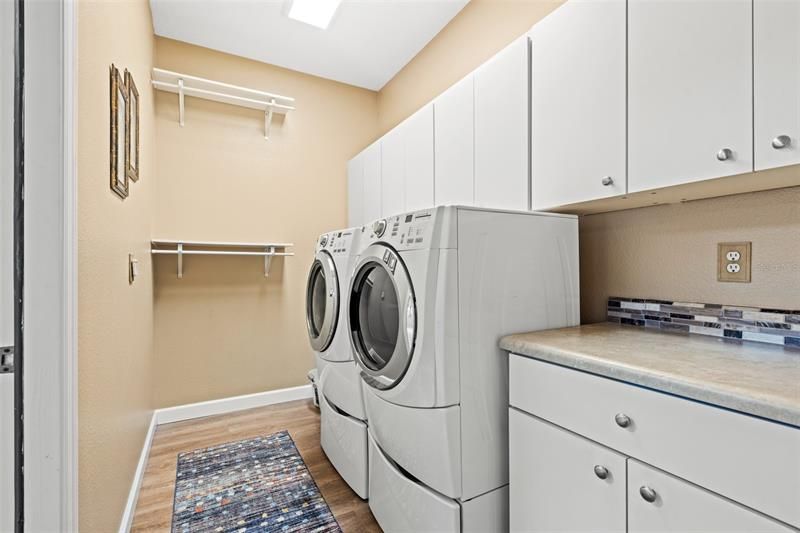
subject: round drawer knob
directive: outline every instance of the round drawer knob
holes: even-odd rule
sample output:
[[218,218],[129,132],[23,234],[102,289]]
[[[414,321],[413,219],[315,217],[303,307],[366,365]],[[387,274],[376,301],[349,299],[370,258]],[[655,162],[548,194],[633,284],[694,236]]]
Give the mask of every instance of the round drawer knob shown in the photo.
[[649,503],[655,502],[657,498],[657,494],[655,490],[647,486],[640,486],[639,492],[642,498]]
[[787,135],[780,135],[772,140],[771,144],[773,148],[778,150],[786,148],[791,145],[791,138]]
[[632,421],[631,418],[623,413],[618,413],[615,417],[615,421],[618,426],[622,428],[626,428],[630,426]]
[[613,185],[614,181],[612,177],[608,176],[606,176],[602,178],[601,182],[603,186],[609,186]]
[[731,149],[728,148],[724,148],[717,152],[716,157],[719,161],[726,161],[732,158],[733,157],[733,153]]
[[595,474],[599,479],[604,480],[608,478],[609,474],[609,472],[607,468],[601,465],[595,465],[594,468],[594,472]]

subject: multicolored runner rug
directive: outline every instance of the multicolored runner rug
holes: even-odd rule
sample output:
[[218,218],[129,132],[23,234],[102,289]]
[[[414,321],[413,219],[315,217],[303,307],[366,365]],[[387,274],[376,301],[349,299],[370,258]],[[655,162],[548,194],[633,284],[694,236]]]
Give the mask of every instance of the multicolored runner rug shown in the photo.
[[288,432],[282,431],[271,435],[233,442],[179,454],[174,501],[172,529],[173,533],[198,532],[310,532],[341,533],[340,528],[314,481]]

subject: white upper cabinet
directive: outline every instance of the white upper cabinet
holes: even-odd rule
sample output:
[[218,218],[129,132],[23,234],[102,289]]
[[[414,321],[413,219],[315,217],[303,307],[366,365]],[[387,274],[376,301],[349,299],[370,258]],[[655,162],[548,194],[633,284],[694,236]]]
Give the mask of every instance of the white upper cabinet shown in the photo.
[[428,208],[434,206],[434,162],[433,107],[430,103],[389,132],[381,139],[382,183],[382,217],[388,217],[408,211]]
[[570,0],[531,29],[531,125],[532,209],[541,209],[626,194],[626,0]]
[[348,188],[348,227],[354,227],[362,225],[365,221],[363,217],[364,190],[363,167],[363,152],[348,162],[347,166]]
[[363,151],[361,155],[363,163],[363,193],[362,224],[369,223],[381,217],[382,210],[381,203],[381,191],[382,187],[381,182],[381,146],[380,142],[376,142]]
[[800,163],[800,0],[754,0],[753,22],[754,36],[754,73],[755,133],[754,137],[755,157],[755,169],[759,170]]
[[527,210],[530,204],[529,147],[529,43],[527,35],[516,40],[476,70],[474,83],[475,117],[474,143],[475,157],[475,204],[484,207],[518,210]]
[[396,127],[385,135],[380,141],[381,149],[382,189],[381,193],[382,203],[381,216],[387,216],[402,213],[405,209],[405,154],[404,141],[401,128]]
[[633,192],[753,171],[752,0],[629,0],[628,77],[628,145],[629,165],[628,190]]
[[434,112],[435,184],[434,199],[436,205],[474,205],[474,76],[470,74],[447,90],[434,101]]
[[[434,203],[434,112],[432,104],[428,104],[413,115],[403,123],[401,128],[405,143],[405,211],[413,211],[433,207]],[[404,211],[390,212],[384,211],[384,216],[390,216]]]

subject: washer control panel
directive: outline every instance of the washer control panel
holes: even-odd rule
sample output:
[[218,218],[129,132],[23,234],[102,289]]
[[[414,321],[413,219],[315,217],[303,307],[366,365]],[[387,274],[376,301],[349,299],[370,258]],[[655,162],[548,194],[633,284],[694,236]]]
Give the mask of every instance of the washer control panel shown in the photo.
[[350,229],[346,231],[341,231],[323,235],[320,238],[318,248],[320,250],[324,249],[333,255],[344,255],[349,254],[353,238],[353,233]]

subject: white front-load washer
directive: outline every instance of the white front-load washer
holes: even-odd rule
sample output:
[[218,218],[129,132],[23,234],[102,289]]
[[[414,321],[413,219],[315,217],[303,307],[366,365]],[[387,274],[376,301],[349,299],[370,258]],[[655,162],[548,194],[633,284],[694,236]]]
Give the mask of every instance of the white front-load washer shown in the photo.
[[[578,224],[575,216],[532,212],[513,212],[449,206],[404,214],[375,222],[363,236],[349,288],[348,330],[365,385],[365,400],[370,436],[370,507],[383,529],[504,530],[507,526],[507,494],[508,472],[507,434],[508,400],[507,359],[497,345],[501,336],[513,333],[570,326],[579,323]],[[411,503],[420,510],[411,522],[404,511]]]
[[321,445],[330,461],[342,477],[361,498],[368,498],[368,449],[366,415],[363,394],[363,386],[350,344],[346,326],[346,293],[357,243],[361,230],[357,228],[332,232],[322,235],[317,242],[314,259],[308,277],[306,296],[306,320],[310,343],[315,355],[319,378],[320,428]]

